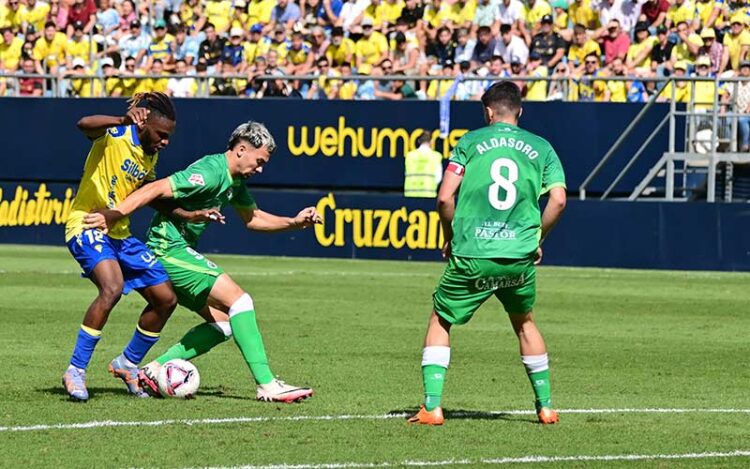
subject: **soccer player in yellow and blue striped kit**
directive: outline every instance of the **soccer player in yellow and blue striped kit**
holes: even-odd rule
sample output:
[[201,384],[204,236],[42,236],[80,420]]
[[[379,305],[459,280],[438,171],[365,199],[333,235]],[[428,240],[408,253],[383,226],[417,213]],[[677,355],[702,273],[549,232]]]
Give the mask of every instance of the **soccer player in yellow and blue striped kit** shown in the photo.
[[83,276],[88,278],[98,287],[98,294],[87,310],[80,328],[69,366],[63,377],[63,385],[72,399],[87,402],[89,395],[86,386],[86,370],[109,314],[124,293],[136,290],[148,303],[141,315],[133,336],[121,355],[115,358],[109,365],[109,372],[125,382],[130,393],[140,397],[146,397],[138,381],[138,365],[152,346],[157,342],[160,332],[178,302],[165,270],[148,247],[129,233],[129,218],[122,219],[107,232],[89,228],[84,221],[84,215],[93,210],[106,207],[114,207],[143,184],[154,180],[158,152],[167,146],[175,127],[176,118],[174,106],[167,95],[160,93],[143,93],[133,97],[126,115],[121,117],[98,115],[84,117],[78,123],[78,127],[93,143],[85,163],[82,179],[67,222],[65,237],[68,248],[83,270]]

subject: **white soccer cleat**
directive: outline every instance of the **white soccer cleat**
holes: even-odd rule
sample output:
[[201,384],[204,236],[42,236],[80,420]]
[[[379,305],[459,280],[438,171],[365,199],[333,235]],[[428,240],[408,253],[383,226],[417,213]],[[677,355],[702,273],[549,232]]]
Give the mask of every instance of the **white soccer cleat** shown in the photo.
[[275,379],[270,383],[258,386],[256,396],[258,401],[292,403],[301,401],[312,396],[314,391],[310,388],[290,386],[279,379]]

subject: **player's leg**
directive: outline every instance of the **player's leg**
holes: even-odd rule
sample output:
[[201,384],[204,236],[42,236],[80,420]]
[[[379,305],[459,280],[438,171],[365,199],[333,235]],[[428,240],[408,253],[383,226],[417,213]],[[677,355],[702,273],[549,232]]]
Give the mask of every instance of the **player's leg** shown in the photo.
[[313,393],[312,389],[288,385],[275,378],[269,366],[261,334],[257,322],[253,299],[226,274],[222,274],[217,278],[208,298],[208,305],[228,313],[232,334],[258,386],[257,399],[266,401],[293,402],[310,397]]
[[[518,278],[519,285],[501,289],[496,294],[503,304],[507,312],[514,331],[518,337],[521,358],[532,386],[535,397],[535,405],[540,423],[557,423],[559,419],[557,413],[552,409],[549,364],[545,342],[535,322],[532,311],[536,297],[536,271],[530,260],[528,266],[508,265],[510,279]],[[526,271],[519,274],[518,267]]]
[[154,360],[161,366],[168,361],[175,359],[190,360],[206,353],[216,346],[229,340],[232,336],[232,332],[228,314],[214,308],[206,306],[198,314],[207,321],[198,325],[189,330],[181,339],[164,353]]
[[91,236],[86,236],[86,232],[79,235],[68,243],[69,250],[82,267],[84,276],[89,277],[97,287],[99,293],[87,310],[79,330],[69,366],[62,378],[63,384],[71,398],[80,401],[88,401],[89,395],[86,386],[86,371],[95,348],[101,337],[101,332],[108,319],[109,314],[121,297],[123,286],[123,277],[120,267],[112,250],[108,238],[98,231],[89,230]]
[[180,340],[161,355],[141,369],[139,376],[141,384],[157,395],[159,394],[156,379],[160,366],[173,359],[191,360],[206,353],[216,346],[229,340],[232,336],[228,314],[217,309],[205,306],[198,314],[207,321],[190,329]]
[[479,271],[477,260],[457,257],[450,259],[447,267],[433,296],[434,307],[428,325],[422,357],[422,373],[424,389],[424,402],[419,412],[408,420],[412,423],[439,425],[444,421],[441,406],[441,402],[445,378],[450,360],[450,332],[452,325],[467,323],[479,307],[492,293],[492,291],[477,288],[475,279]]
[[177,304],[177,299],[165,270],[145,244],[133,237],[119,241],[118,258],[123,269],[123,276],[125,280],[124,294],[135,289],[147,302],[131,339],[121,354],[110,362],[109,370],[114,376],[124,381],[130,393],[140,397],[147,397],[139,382],[138,373],[138,366],[153,345],[158,341],[161,331]]

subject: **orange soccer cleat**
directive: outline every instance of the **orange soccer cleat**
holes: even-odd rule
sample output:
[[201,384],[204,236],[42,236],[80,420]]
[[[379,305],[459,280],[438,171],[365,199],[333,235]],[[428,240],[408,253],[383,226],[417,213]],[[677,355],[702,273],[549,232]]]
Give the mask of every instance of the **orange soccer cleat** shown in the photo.
[[417,424],[432,425],[443,425],[444,421],[443,413],[441,408],[437,407],[431,411],[427,411],[422,404],[418,413],[408,419],[409,423]]
[[559,422],[559,417],[558,413],[554,410],[546,407],[541,407],[537,412],[539,423],[544,424],[554,424]]

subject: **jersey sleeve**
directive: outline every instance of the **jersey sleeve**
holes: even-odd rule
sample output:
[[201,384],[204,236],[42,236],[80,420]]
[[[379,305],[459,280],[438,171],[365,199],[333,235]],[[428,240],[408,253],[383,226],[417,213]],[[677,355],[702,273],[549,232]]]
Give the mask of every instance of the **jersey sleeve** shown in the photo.
[[563,168],[558,156],[554,150],[550,147],[547,153],[542,178],[542,193],[546,193],[556,187],[566,187],[565,176]]
[[467,150],[468,150],[467,138],[464,135],[459,141],[452,151],[448,162],[459,165],[464,168],[468,163],[469,155]]
[[233,195],[230,201],[231,206],[237,209],[248,209],[253,210],[258,208],[255,200],[244,183],[241,182],[233,187]]
[[215,187],[221,184],[221,174],[204,161],[200,161],[183,170],[173,174],[168,178],[172,191],[174,199],[180,199],[208,193]]

